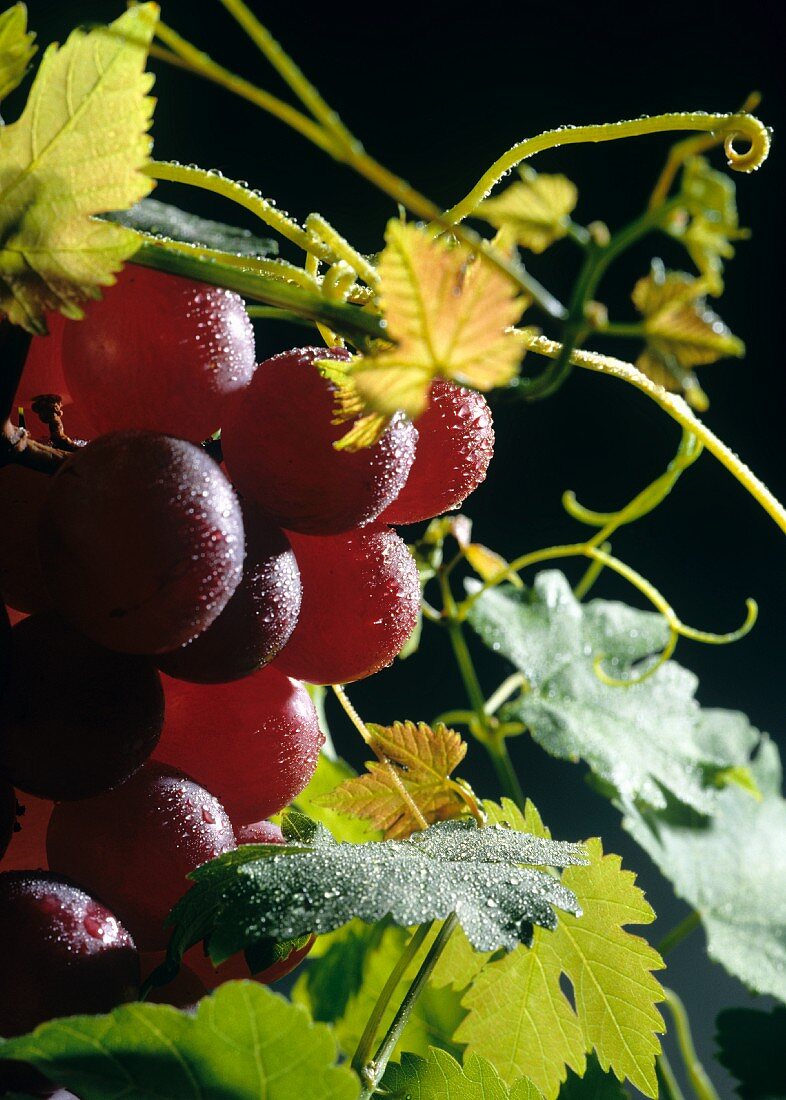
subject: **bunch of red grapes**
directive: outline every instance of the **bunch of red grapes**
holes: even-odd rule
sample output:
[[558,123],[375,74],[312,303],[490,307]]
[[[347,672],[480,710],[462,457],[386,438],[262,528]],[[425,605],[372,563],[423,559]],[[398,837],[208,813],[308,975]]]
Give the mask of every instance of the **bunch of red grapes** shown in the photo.
[[[313,775],[323,738],[311,698],[303,684],[349,683],[390,665],[415,625],[420,595],[416,563],[392,525],[425,520],[457,506],[483,480],[493,449],[492,419],[483,397],[444,380],[433,383],[428,409],[416,424],[397,414],[375,446],[351,453],[333,448],[349,425],[334,423],[335,390],[314,365],[316,359],[349,357],[342,349],[304,348],[287,351],[256,367],[252,327],[241,299],[232,292],[131,265],[78,324],[50,317],[50,336],[34,339],[16,399],[26,412],[39,394],[59,395],[71,453],[53,477],[14,465],[0,469],[0,593],[15,625],[0,607],[0,969],[8,995],[0,999],[0,1035],[20,1034],[56,1015],[104,1011],[134,997],[167,943],[166,915],[187,887],[188,872],[240,843],[281,841],[281,833],[267,819],[294,800]],[[162,992],[172,1003],[189,1004],[225,977],[250,976],[244,960],[232,960],[215,971],[200,949],[193,949],[176,984]],[[255,977],[270,982],[300,961],[309,945]],[[201,443],[220,430],[223,462]]]

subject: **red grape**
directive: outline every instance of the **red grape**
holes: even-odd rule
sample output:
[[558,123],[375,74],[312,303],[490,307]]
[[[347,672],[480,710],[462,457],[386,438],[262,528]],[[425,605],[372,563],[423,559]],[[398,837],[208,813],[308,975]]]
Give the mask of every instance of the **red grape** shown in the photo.
[[0,772],[20,790],[49,799],[73,799],[91,796],[128,777],[153,751],[163,724],[163,696],[158,672],[149,660],[104,649],[83,636],[54,614],[44,613],[27,618],[12,630],[11,676],[0,717]]
[[201,944],[196,945],[186,953],[185,958],[190,969],[210,991],[227,981],[252,979],[262,984],[269,985],[290,973],[309,953],[315,941],[313,935],[302,947],[292,950],[289,955],[261,971],[252,973],[243,953],[238,953],[216,967],[205,953]]
[[135,653],[160,653],[183,644],[211,624],[225,606],[241,578],[244,540],[240,507],[229,483],[215,462],[200,448],[182,440],[151,433],[129,432],[101,437],[69,458],[54,477],[43,513],[44,530],[38,547],[55,606],[83,633],[109,648]]
[[231,823],[221,803],[196,782],[166,766],[152,762],[143,766],[128,781],[94,798],[55,805],[46,839],[50,867],[74,879],[106,901],[119,915],[142,951],[155,951],[165,947],[169,936],[163,920],[189,885],[185,877],[200,864],[236,847]]
[[15,399],[15,406],[22,405],[28,412],[34,398],[39,395],[48,393],[60,395],[65,403],[70,403],[72,399],[66,385],[62,362],[62,347],[66,321],[59,312],[53,311],[46,314],[48,336],[33,336]]
[[120,430],[146,429],[200,442],[221,426],[223,403],[229,393],[248,384],[255,370],[254,331],[240,297],[232,291],[129,264],[101,300],[88,304],[84,321],[67,325],[63,341],[63,364],[68,387],[77,405],[83,405],[98,434]]
[[[149,992],[146,998],[148,1002],[159,1004],[168,1004],[181,1009],[188,1009],[209,992],[204,983],[188,966],[181,966],[175,978],[165,986],[155,987]],[[166,952],[150,952],[141,954],[142,982],[146,981],[150,974],[165,961]]]
[[39,799],[27,794],[17,793],[18,814],[16,819],[20,829],[14,832],[9,848],[0,862],[0,871],[23,870],[48,870],[46,851],[46,834],[53,807],[53,801]]
[[241,581],[227,605],[210,627],[187,645],[164,655],[158,662],[160,668],[173,677],[200,683],[227,682],[247,676],[271,661],[287,642],[296,624],[301,602],[301,589],[298,567],[287,536],[250,502],[243,502],[243,519],[246,551]]
[[9,465],[0,470],[0,527],[6,534],[0,542],[0,593],[7,604],[18,610],[30,612],[46,609],[51,603],[39,557],[38,540],[42,512],[52,480],[45,475],[16,465]]
[[4,997],[0,998],[0,1034],[6,1037],[25,1033],[50,1018],[81,1013],[101,1013],[135,997],[139,986],[139,958],[131,936],[110,911],[79,888],[54,875],[15,871],[0,874],[0,972],[3,976]]
[[0,780],[0,860],[7,850],[15,830],[17,819],[17,803],[15,790],[5,781]]
[[279,826],[269,820],[262,820],[247,825],[235,826],[235,833],[238,846],[246,844],[285,844],[285,839]]
[[370,675],[390,664],[415,626],[420,602],[420,589],[417,567],[404,542],[391,530],[378,528],[325,539],[292,535],[292,543],[301,573],[303,597],[300,619],[291,639],[272,666],[283,672],[315,684],[347,683]]
[[222,447],[227,468],[240,493],[253,499],[285,529],[314,534],[332,534],[346,531],[374,520],[401,490],[413,461],[417,435],[410,421],[397,415],[377,445],[356,452],[338,451],[331,445],[348,431],[349,424],[334,425],[335,387],[323,380],[314,364],[314,359],[347,359],[349,354],[337,349],[302,348],[282,353],[262,364],[248,388],[235,394],[227,404],[222,434]]
[[404,488],[379,517],[382,523],[404,524],[434,517],[460,505],[485,478],[494,448],[494,433],[491,413],[485,398],[479,393],[440,379],[432,383],[428,408],[417,421],[418,443],[415,460]]
[[313,774],[324,739],[313,703],[304,687],[270,666],[236,683],[224,685],[195,685],[164,678],[167,722],[154,757],[186,772],[215,792],[233,821],[253,822],[280,810],[301,792]]

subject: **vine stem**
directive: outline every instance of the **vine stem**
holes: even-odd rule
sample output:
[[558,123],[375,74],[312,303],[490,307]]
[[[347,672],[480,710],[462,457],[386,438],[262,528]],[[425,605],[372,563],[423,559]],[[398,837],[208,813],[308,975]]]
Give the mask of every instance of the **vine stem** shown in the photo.
[[690,1084],[698,1100],[720,1100],[717,1092],[711,1082],[696,1052],[691,1033],[687,1013],[681,1000],[673,990],[664,987],[665,1000],[674,1021],[677,1041]]
[[657,1076],[662,1089],[664,1100],[684,1100],[684,1095],[678,1084],[670,1063],[665,1053],[662,1050],[656,1061],[655,1067]]
[[428,822],[403,783],[397,771],[385,754],[378,747],[375,740],[346,694],[343,686],[339,684],[334,684],[333,691],[345,712],[357,729],[367,746],[372,750],[379,761],[386,769],[398,792],[416,822],[421,830],[428,828]]
[[700,925],[701,919],[698,912],[692,911],[663,937],[656,948],[660,955],[664,956],[672,951]]
[[433,927],[433,920],[419,926],[412,935],[390,974],[375,1004],[351,1062],[352,1068],[360,1075],[368,1062],[380,1024],[389,1003],[396,989]]
[[[494,162],[465,197],[447,211],[441,220],[455,225],[472,214],[478,205],[507,173],[534,154],[564,145],[602,142],[657,133],[678,131],[725,132],[725,147],[730,166],[736,170],[748,172],[758,168],[769,152],[770,139],[769,132],[759,120],[746,113],[713,115],[698,112],[694,113],[670,113],[639,119],[608,124],[568,127],[545,132],[515,145]],[[733,137],[743,135],[750,143],[750,148],[742,155],[733,148]]]
[[[653,382],[633,365],[622,360],[585,350],[573,350],[571,360],[576,366],[626,382],[642,392],[662,408],[671,418],[697,437],[707,450],[715,456],[770,516],[782,531],[786,534],[786,509],[767,487],[740,458],[699,419],[680,396],[668,392]],[[522,331],[523,341],[532,352],[551,358],[557,358],[562,347],[558,342]]]
[[360,1071],[362,1089],[359,1100],[371,1100],[383,1076],[388,1063],[409,1019],[412,1009],[426,985],[447,943],[458,924],[458,919],[454,913],[448,916],[436,937],[397,1012],[372,1061],[367,1061]]

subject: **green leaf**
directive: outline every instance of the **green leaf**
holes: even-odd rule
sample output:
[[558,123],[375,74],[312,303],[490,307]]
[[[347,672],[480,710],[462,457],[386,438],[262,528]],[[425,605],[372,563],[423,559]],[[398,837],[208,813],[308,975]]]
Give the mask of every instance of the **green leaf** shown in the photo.
[[[333,1027],[341,1048],[349,1058],[354,1054],[379,996],[410,937],[408,930],[390,926],[382,930],[376,940],[367,936],[360,965],[360,979],[351,995],[344,1000],[343,1006],[331,1005],[327,997],[322,1003],[323,1012]],[[428,983],[415,1004],[397,1048],[425,1055],[432,1044],[459,1054],[459,1049],[452,1041],[452,1036],[465,1014],[461,1006],[459,992]],[[424,959],[428,948],[426,943],[417,954],[397,985],[380,1023],[378,1034],[384,1034]],[[312,1006],[310,998],[312,989],[306,976],[298,980],[292,999],[307,1005],[315,1015],[318,1008]],[[339,977],[338,986],[341,995],[344,983]],[[319,972],[321,959],[314,966]],[[352,966],[355,961],[350,957],[347,962]]]
[[682,175],[681,191],[689,218],[680,210],[667,227],[670,233],[681,241],[701,274],[710,293],[717,297],[723,290],[723,261],[733,258],[735,251],[730,241],[749,237],[748,231],[739,228],[734,181],[727,174],[714,170],[706,158],[696,156],[686,159]]
[[0,102],[15,88],[20,84],[37,49],[34,44],[35,34],[27,31],[27,9],[25,3],[16,3],[0,15]]
[[[758,800],[735,784],[719,792],[711,818],[703,818],[676,804],[654,814],[627,805],[623,823],[674,886],[676,892],[700,914],[707,936],[709,955],[752,989],[786,1000],[786,863],[782,857],[786,841],[786,802],[780,794],[781,766],[776,747],[765,736],[751,770],[762,797]],[[741,726],[746,720],[737,716]]]
[[717,1032],[718,1060],[738,1081],[736,1091],[743,1100],[783,1100],[786,1094],[786,1008],[779,1006],[769,1012],[739,1008],[727,1009],[720,1013],[716,1022]]
[[246,257],[259,258],[276,255],[279,249],[276,240],[256,237],[250,231],[208,219],[183,211],[177,207],[154,199],[146,198],[137,203],[128,210],[109,214],[110,220],[135,230],[181,242],[197,245]]
[[393,922],[405,928],[457,912],[470,940],[479,950],[510,949],[529,940],[533,923],[552,928],[556,922],[554,907],[577,911],[576,899],[550,874],[534,869],[533,864],[564,867],[585,860],[581,847],[514,833],[501,827],[480,828],[471,820],[440,822],[406,840],[340,844],[319,824],[310,843],[291,842],[287,845],[245,845],[201,866],[190,875],[196,883],[177,905],[168,919],[177,928],[170,945],[169,964],[178,960],[189,946],[203,939],[215,964],[265,938],[283,940],[333,931],[356,917],[371,924],[389,914]]
[[[557,1095],[570,1067],[580,1076],[585,1072],[586,1052],[594,1049],[603,1071],[611,1069],[619,1079],[627,1078],[647,1096],[657,1096],[654,1061],[661,1048],[656,1035],[666,1029],[655,1004],[663,999],[663,991],[651,972],[664,966],[659,954],[644,940],[626,931],[626,924],[649,924],[655,917],[632,873],[622,870],[619,856],[604,855],[599,839],[587,842],[591,864],[568,869],[563,876],[581,901],[582,917],[560,914],[557,930],[547,936],[536,928],[531,948],[519,948],[500,960],[489,962],[461,1001],[470,1013],[455,1034],[456,1041],[468,1044],[467,1051],[488,1058],[508,1083],[527,1075],[549,1100]],[[523,814],[507,799],[501,807],[485,804],[491,821],[506,821],[511,828],[546,833],[531,802]],[[565,973],[574,991],[572,1005],[559,983]]]
[[363,984],[363,968],[367,955],[378,946],[385,926],[380,923],[369,925],[359,921],[352,921],[337,931],[320,937],[311,952],[293,993],[293,999],[308,1006],[314,1020],[331,1023],[343,1016],[351,999],[359,993]]
[[588,1058],[585,1073],[580,1077],[571,1070],[565,1082],[559,1090],[559,1100],[628,1100],[628,1094],[620,1082],[611,1074],[602,1070],[597,1059],[594,1055]]
[[[320,756],[315,773],[308,785],[295,800],[294,807],[315,820],[325,825],[338,840],[356,842],[379,838],[379,833],[372,828],[368,822],[342,815],[322,804],[322,798],[344,782],[352,778],[357,774],[342,758],[331,759],[323,752]],[[324,728],[320,720],[320,728]]]
[[425,1058],[408,1053],[403,1055],[400,1064],[390,1062],[382,1083],[390,1100],[542,1100],[539,1091],[525,1079],[520,1080],[510,1089],[501,1080],[493,1066],[486,1060],[473,1055],[466,1059],[463,1066],[447,1052],[430,1047]]
[[78,301],[98,295],[98,287],[110,285],[122,262],[138,248],[137,236],[125,228],[90,216],[126,207],[145,196],[154,184],[142,171],[152,145],[147,134],[154,102],[147,95],[153,78],[144,72],[147,49],[156,25],[158,6],[144,3],[128,11],[107,28],[73,32],[63,47],[50,46],[44,55],[21,118],[0,131],[0,307],[12,321],[34,332],[44,332],[44,311],[58,309],[73,319],[81,317]]
[[356,1100],[360,1091],[358,1079],[348,1068],[336,1066],[336,1043],[327,1026],[312,1023],[304,1008],[292,1005],[260,984],[249,982],[230,982],[199,1002],[196,1012],[180,1012],[166,1005],[127,1004],[104,1016],[77,1016],[45,1024],[29,1035],[0,1042],[0,1057],[25,1060],[85,1100],[107,1100],[132,1096],[137,1100],[183,1100],[191,1097],[219,1100],[293,1100]]
[[521,181],[511,185],[497,197],[483,201],[475,213],[504,233],[508,233],[516,243],[536,253],[541,253],[554,242],[568,234],[569,216],[575,207],[578,197],[577,187],[563,175],[538,174],[531,168],[526,166],[520,170]]
[[566,577],[557,571],[539,573],[530,592],[519,593],[504,585],[488,591],[473,605],[469,621],[486,644],[508,659],[525,675],[530,689],[502,710],[503,719],[523,722],[540,745],[554,756],[570,760],[583,759],[603,782],[611,785],[624,801],[638,799],[660,809],[667,803],[664,790],[703,813],[711,813],[719,794],[715,783],[721,769],[746,765],[758,738],[756,732],[715,710],[716,721],[704,721],[695,697],[697,678],[673,661],[666,662],[652,676],[625,686],[610,684],[598,676],[596,662],[615,679],[625,679],[634,664],[663,648],[669,635],[663,617],[611,601],[595,600],[583,605],[574,597]]

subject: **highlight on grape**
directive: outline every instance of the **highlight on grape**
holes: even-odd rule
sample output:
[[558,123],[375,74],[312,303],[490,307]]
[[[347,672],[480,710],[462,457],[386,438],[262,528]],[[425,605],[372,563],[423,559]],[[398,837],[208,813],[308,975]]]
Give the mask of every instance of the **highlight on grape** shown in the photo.
[[[700,416],[708,404],[700,368],[745,349],[713,310],[740,229],[732,175],[764,164],[771,139],[752,98],[735,114],[672,114],[548,132],[515,144],[447,211],[371,157],[243,0],[220,0],[289,91],[287,100],[222,67],[166,23],[156,3],[135,4],[108,26],[90,24],[40,54],[22,2],[0,14],[0,98],[28,79],[27,106],[0,130],[0,404],[0,520],[7,534],[0,555],[0,1094],[174,1097],[466,1100],[654,1096],[680,1100],[682,1076],[699,1100],[718,1098],[712,1072],[698,1063],[681,999],[660,978],[671,949],[703,924],[710,957],[751,991],[786,1000],[786,813],[777,748],[739,712],[700,707],[695,677],[674,659],[680,638],[730,645],[755,626],[753,600],[740,627],[718,635],[685,624],[664,594],[616,552],[618,533],[662,503],[694,462],[718,460],[786,534],[786,510]],[[616,512],[595,512],[565,493],[578,541],[503,556],[477,539],[464,505],[493,472],[495,402],[536,404],[568,384],[575,369],[627,383],[680,426],[680,444],[667,469]],[[364,255],[318,212],[298,222],[262,193],[211,170],[153,158],[150,61],[215,84],[215,96],[241,95],[384,192],[392,207],[375,256]],[[656,917],[630,869],[598,839],[554,840],[512,764],[507,741],[523,734],[554,757],[577,762],[691,911],[656,947],[641,933]],[[575,220],[578,188],[563,175],[536,173],[529,158],[553,146],[677,133],[645,210],[622,229]],[[718,1020],[719,1056],[747,1098],[786,1096],[786,1014],[758,1006],[727,1010]],[[414,715],[402,695],[400,720],[385,726],[358,712],[353,687],[444,640],[456,706],[443,714]],[[605,270],[635,243],[658,231],[684,247],[686,272],[654,263],[631,289],[635,321],[611,320],[601,300]],[[565,305],[536,278],[538,255],[564,239],[577,250],[575,289]],[[266,237],[188,213],[191,188],[258,219]],[[254,325],[303,328],[303,343],[257,362]],[[624,579],[650,611],[595,597],[606,573]],[[641,342],[635,364],[597,352],[592,344],[619,336]],[[477,794],[466,777],[485,752],[497,787]],[[358,775],[337,752],[358,736],[371,759]],[[159,180],[182,185],[183,210],[149,197]],[[668,1028],[684,1063],[675,1073],[661,1045]]]

